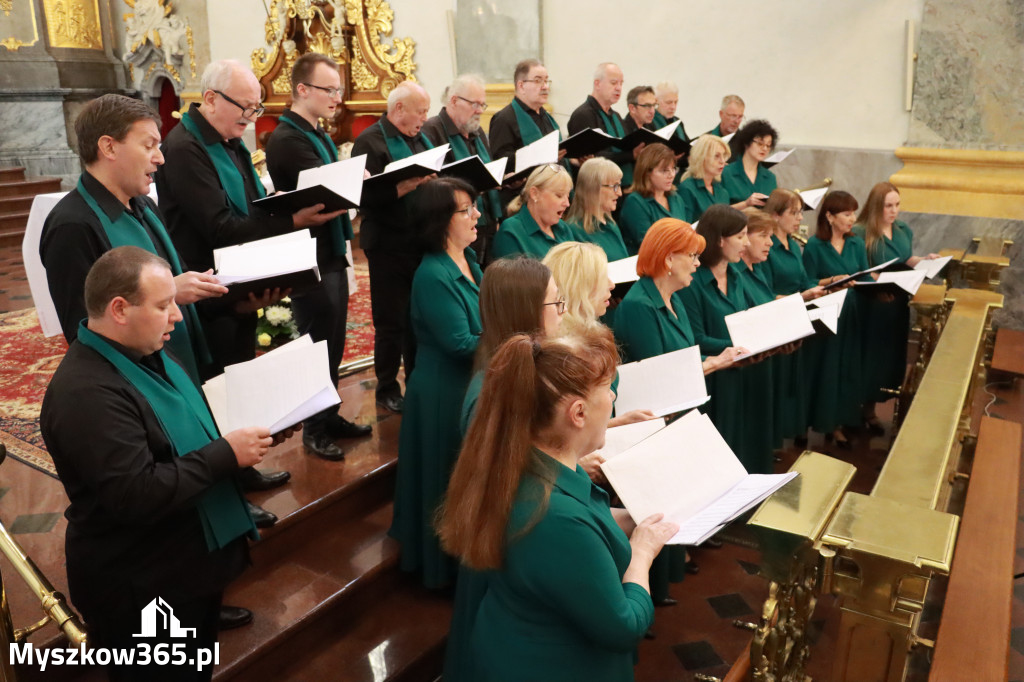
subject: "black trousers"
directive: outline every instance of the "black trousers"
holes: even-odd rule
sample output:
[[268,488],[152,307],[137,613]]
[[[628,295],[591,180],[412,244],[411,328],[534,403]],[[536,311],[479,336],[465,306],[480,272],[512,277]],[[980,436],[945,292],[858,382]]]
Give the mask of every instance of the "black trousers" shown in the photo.
[[250,360],[255,357],[256,346],[255,333],[258,319],[256,313],[237,314],[223,310],[212,313],[200,310],[200,318],[213,361],[211,365],[205,365],[200,368],[201,379],[204,381],[223,373],[226,366]]
[[378,382],[376,393],[378,398],[400,396],[400,390],[397,377],[400,365],[404,362],[406,382],[412,373],[415,359],[415,340],[411,326],[409,305],[413,277],[421,259],[421,254],[374,249],[365,251],[369,267],[372,320],[375,328],[374,351],[375,372]]
[[81,609],[88,628],[92,647],[111,649],[134,649],[134,662],[141,660],[140,646],[147,647],[151,658],[157,645],[164,644],[161,650],[181,660],[183,650],[185,661],[192,660],[192,665],[159,665],[151,660],[148,665],[106,665],[110,682],[205,682],[211,680],[214,667],[212,663],[197,671],[197,649],[213,650],[217,640],[218,616],[222,594],[190,599],[171,599],[166,602],[181,628],[195,629],[195,636],[174,637],[162,626],[166,623],[158,617],[156,637],[134,637],[143,633],[142,612],[148,603],[134,599],[126,585],[124,597],[93,611]]
[[[299,334],[309,334],[314,342],[327,341],[331,380],[334,385],[338,385],[338,367],[341,362],[345,348],[349,294],[349,286],[346,268],[322,273],[320,286],[310,292],[292,297],[292,309]],[[332,407],[305,420],[304,428],[308,430],[319,428],[329,416],[337,413],[337,407]]]

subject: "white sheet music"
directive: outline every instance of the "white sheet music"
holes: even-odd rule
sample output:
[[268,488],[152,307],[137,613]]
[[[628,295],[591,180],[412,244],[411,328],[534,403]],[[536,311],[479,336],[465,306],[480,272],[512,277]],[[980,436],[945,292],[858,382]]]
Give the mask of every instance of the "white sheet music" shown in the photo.
[[764,163],[769,164],[776,164],[780,163],[784,160],[796,150],[792,150],[778,151],[774,153],[765,159]]
[[824,307],[817,307],[808,309],[808,316],[811,321],[819,320],[834,334],[838,333],[839,318],[841,308],[838,306],[826,306]]
[[926,272],[926,279],[930,279],[937,276],[942,269],[950,262],[953,256],[947,256],[934,259],[923,259],[914,266],[915,270]]
[[801,295],[794,294],[743,311],[725,316],[724,320],[728,328],[733,345],[745,348],[750,352],[737,357],[742,359],[814,334],[814,330]]
[[663,139],[667,140],[671,138],[671,137],[682,122],[681,120],[677,120],[661,128],[654,131],[654,133]]
[[314,168],[299,171],[296,190],[298,190],[321,185],[355,204],[360,202],[366,162],[366,154]]
[[294,231],[281,235],[234,246],[214,250],[213,254],[218,280],[225,285],[270,277],[307,270],[317,270],[316,251],[316,241],[312,238],[308,229]]
[[808,306],[824,307],[835,306],[841,310],[847,295],[849,289],[841,289],[841,290],[819,297],[808,302]]
[[647,409],[659,417],[700,406],[709,400],[704,379],[699,347],[693,346],[687,348],[619,366],[619,380],[615,404],[617,413],[621,414],[638,409]]
[[906,271],[884,272],[879,274],[878,279],[874,282],[856,282],[855,286],[862,287],[869,287],[887,283],[894,283],[911,295],[915,294],[923,282],[926,276],[926,272],[921,270],[910,270]]
[[830,188],[827,187],[808,190],[798,193],[803,201],[813,210],[817,209],[821,201]]
[[660,418],[610,428],[606,429],[605,445],[596,451],[606,459],[609,459],[624,452],[665,427],[665,420]]
[[433,148],[390,163],[386,165],[383,172],[385,173],[403,168],[407,166],[418,165],[437,171],[441,168],[445,157],[449,151],[450,145],[447,143]]
[[508,162],[508,157],[503,157],[484,164],[488,171],[492,176],[497,184],[501,184],[505,174],[505,170]]
[[636,281],[640,278],[636,271],[638,259],[638,256],[632,256],[624,259],[608,262],[608,276],[614,284]]
[[750,474],[697,514],[680,523],[680,530],[665,544],[699,545],[716,531],[765,499],[771,494],[797,476],[797,472],[789,472],[785,474],[769,475]]
[[558,131],[553,131],[538,140],[517,150],[515,157],[515,172],[517,173],[525,169],[544,164],[558,162],[558,155],[559,135]]

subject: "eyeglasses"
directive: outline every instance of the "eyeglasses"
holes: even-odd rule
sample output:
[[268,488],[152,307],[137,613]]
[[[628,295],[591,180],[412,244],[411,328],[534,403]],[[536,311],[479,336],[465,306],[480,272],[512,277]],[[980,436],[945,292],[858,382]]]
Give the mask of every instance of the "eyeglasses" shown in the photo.
[[242,110],[242,115],[244,118],[261,117],[265,112],[265,107],[261,104],[256,107],[246,107],[225,94],[218,90],[212,90],[217,94],[230,103]]
[[530,79],[525,79],[519,82],[528,83],[532,83],[539,86],[547,85],[550,86],[553,81],[549,78],[545,78],[537,77]]
[[[471,218],[478,217],[480,213],[475,203],[471,203],[471,204],[464,208],[456,209],[454,213],[456,214],[465,213],[467,218]],[[474,217],[474,213],[476,214]]]
[[658,103],[647,103],[645,104],[633,103],[633,106],[643,109],[652,109],[656,107]]
[[678,169],[676,166],[670,166],[666,167],[662,166],[655,169],[654,168],[655,172],[659,172],[673,176],[677,173]]
[[559,300],[552,302],[546,302],[542,304],[545,306],[556,306],[556,311],[559,316],[565,313],[567,304],[565,298],[560,298]]
[[751,145],[755,145],[763,149],[771,149],[772,145],[772,141],[758,140],[760,139],[755,139],[751,141]]
[[622,183],[615,183],[613,184],[602,184],[601,187],[610,189],[614,192],[622,192]]
[[336,87],[326,87],[317,85],[310,83],[302,83],[303,85],[317,89],[322,91],[328,94],[328,96],[332,98],[338,96],[342,96],[344,93],[344,89]]
[[478,109],[480,112],[484,111],[488,108],[488,104],[485,102],[479,102],[471,100],[461,96],[456,95],[456,98],[465,102],[471,105],[474,109]]

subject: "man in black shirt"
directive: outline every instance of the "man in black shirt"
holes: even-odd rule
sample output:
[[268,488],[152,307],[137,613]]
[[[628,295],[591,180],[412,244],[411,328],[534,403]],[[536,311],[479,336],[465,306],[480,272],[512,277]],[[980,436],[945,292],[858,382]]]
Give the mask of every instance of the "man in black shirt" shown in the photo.
[[[360,244],[366,254],[369,266],[372,320],[375,328],[374,361],[377,379],[376,398],[380,405],[393,412],[402,412],[403,399],[396,375],[403,360],[407,381],[413,370],[415,358],[415,343],[409,318],[409,303],[412,280],[421,258],[422,248],[416,229],[414,206],[416,189],[433,176],[404,180],[393,186],[373,190],[365,187],[361,200]],[[422,87],[412,81],[403,81],[388,95],[387,114],[360,134],[353,145],[352,156],[367,155],[366,169],[373,175],[380,174],[389,163],[434,147],[420,131],[429,114],[430,98]]]
[[[249,562],[245,538],[256,531],[232,476],[241,468],[260,463],[273,441],[267,429],[250,427],[220,436],[198,388],[171,355],[161,350],[181,317],[169,263],[141,248],[125,246],[106,252],[96,262],[85,281],[85,304],[88,316],[49,384],[41,407],[40,430],[69,498],[66,558],[70,596],[86,622],[93,645],[105,648],[134,648],[141,642],[171,644],[167,632],[157,632],[157,641],[136,638],[143,609],[159,599],[168,605],[183,628],[196,628],[195,637],[184,640],[186,656],[194,659],[196,648],[211,648],[216,641],[217,615],[223,589]],[[111,680],[211,679],[212,664],[197,677],[194,666],[111,667]]]
[[[267,143],[267,166],[275,187],[278,191],[290,191],[296,189],[299,172],[337,161],[337,151],[333,141],[319,123],[319,119],[332,120],[343,97],[344,91],[337,65],[330,57],[317,53],[307,53],[297,60],[291,72],[292,106],[280,118]],[[352,228],[347,214],[343,215],[316,229],[317,258],[322,284],[310,292],[292,296],[292,306],[299,334],[310,334],[314,341],[327,341],[332,383],[337,386],[339,365],[344,353],[349,292],[347,272],[346,240],[352,239]],[[370,434],[371,426],[354,424],[338,414],[337,407],[333,406],[303,422],[303,443],[308,450],[325,459],[338,460],[344,457],[344,451],[334,442],[334,438],[364,436]]]
[[[624,133],[628,135],[641,127],[653,131],[657,129],[652,124],[657,104],[655,93],[653,88],[649,86],[636,86],[627,93],[628,114],[623,123]],[[623,175],[622,181],[623,191],[632,185],[633,173],[635,165],[633,161],[628,161],[622,165]],[[639,151],[646,145],[639,145]]]
[[[436,147],[447,142],[452,146],[447,162],[460,160],[477,154],[484,163],[490,162],[492,158],[487,136],[480,127],[481,113],[487,109],[485,83],[476,75],[462,75],[457,78],[447,90],[447,100],[444,107],[438,115],[428,120],[423,127],[423,132]],[[477,224],[477,238],[472,247],[476,253],[478,262],[484,267],[489,261],[491,242],[503,213],[500,199],[496,189],[481,194],[477,201],[480,214]]]
[[[595,71],[592,90],[586,101],[574,110],[568,122],[568,133],[572,135],[589,128],[597,128],[615,137],[622,137],[626,132],[620,115],[611,107],[620,100],[624,79],[623,71],[615,64],[608,62],[599,65]],[[622,168],[633,162],[644,146],[640,145],[631,150],[620,150],[612,148],[597,154],[610,159]]]
[[[213,267],[213,249],[278,235],[294,229],[321,225],[341,213],[321,213],[322,204],[305,208],[290,216],[274,216],[251,204],[265,193],[241,138],[246,129],[264,111],[260,101],[260,84],[252,72],[234,60],[223,60],[209,64],[201,79],[202,104],[192,105],[181,121],[167,136],[162,148],[166,164],[155,174],[160,204],[167,219],[168,229],[179,254],[194,267],[205,270]],[[260,300],[253,297],[242,313],[231,307],[208,306],[200,313],[213,362],[201,372],[204,379],[220,374],[225,366],[249,360],[255,356],[256,310],[280,298],[280,292],[266,292]]]

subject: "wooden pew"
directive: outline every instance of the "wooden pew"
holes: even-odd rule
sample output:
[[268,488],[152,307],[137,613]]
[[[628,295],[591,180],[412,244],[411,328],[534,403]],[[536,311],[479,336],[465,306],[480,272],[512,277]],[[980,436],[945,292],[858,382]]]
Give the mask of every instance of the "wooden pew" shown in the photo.
[[970,479],[929,679],[936,682],[955,680],[1007,680],[1013,582],[1022,432],[1021,424],[982,416]]
[[1006,328],[1000,328],[997,332],[991,364],[991,369],[1019,376],[1024,376],[1024,331],[1013,330]]

